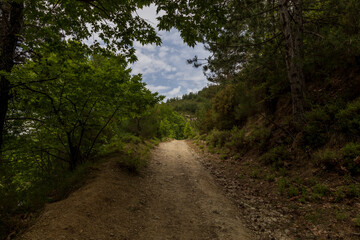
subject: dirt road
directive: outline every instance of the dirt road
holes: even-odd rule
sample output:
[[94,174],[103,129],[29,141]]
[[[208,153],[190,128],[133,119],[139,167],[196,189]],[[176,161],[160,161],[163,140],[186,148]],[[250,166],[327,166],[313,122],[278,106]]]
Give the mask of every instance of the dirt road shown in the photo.
[[92,239],[96,240],[109,239],[159,240],[166,239],[180,239],[189,240],[208,239],[245,240],[252,239],[243,226],[236,208],[223,194],[210,175],[197,160],[197,156],[188,146],[185,141],[173,141],[159,144],[153,151],[149,166],[145,173],[139,176],[132,175],[117,167],[115,159],[111,160],[99,168],[98,176],[89,183],[62,201],[48,205],[37,222],[23,235],[18,239],[52,239]]

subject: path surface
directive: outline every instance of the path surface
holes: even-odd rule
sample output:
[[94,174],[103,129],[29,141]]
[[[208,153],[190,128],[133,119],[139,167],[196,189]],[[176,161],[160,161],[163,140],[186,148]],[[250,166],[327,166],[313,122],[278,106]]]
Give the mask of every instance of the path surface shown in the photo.
[[185,141],[173,141],[160,144],[152,153],[152,158],[146,173],[141,176],[134,176],[117,167],[115,159],[108,162],[101,167],[96,178],[64,200],[47,206],[39,220],[19,239],[52,239],[92,239],[97,240],[108,239],[161,240],[170,239],[199,240],[203,239],[246,240],[251,239],[239,218],[239,214],[236,208],[223,194],[210,175],[197,160],[197,156],[188,146]]

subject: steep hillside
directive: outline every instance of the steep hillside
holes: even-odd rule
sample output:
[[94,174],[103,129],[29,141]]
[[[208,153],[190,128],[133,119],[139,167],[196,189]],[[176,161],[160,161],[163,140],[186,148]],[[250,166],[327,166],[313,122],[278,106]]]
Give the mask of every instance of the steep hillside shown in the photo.
[[[292,215],[294,221],[283,223],[290,224],[289,231],[302,237],[311,236],[317,239],[357,239],[360,229],[360,104],[358,68],[354,67],[339,71],[326,81],[318,80],[310,84],[307,92],[309,97],[305,113],[306,123],[300,130],[292,120],[291,96],[281,93],[274,103],[274,110],[262,108],[247,108],[248,102],[244,103],[231,97],[237,86],[233,85],[216,86],[217,93],[205,100],[198,100],[202,93],[192,95],[193,104],[197,106],[192,124],[196,127],[198,134],[193,140],[198,149],[214,156],[205,160],[215,174],[231,183],[235,181],[244,186],[258,199],[262,199],[284,214]],[[180,111],[183,103],[189,104],[190,100],[186,98],[174,100],[168,102]],[[243,109],[246,117],[236,118]],[[252,207],[256,207],[260,203],[257,199]],[[260,208],[258,215],[264,214]],[[186,111],[182,113],[190,114]]]

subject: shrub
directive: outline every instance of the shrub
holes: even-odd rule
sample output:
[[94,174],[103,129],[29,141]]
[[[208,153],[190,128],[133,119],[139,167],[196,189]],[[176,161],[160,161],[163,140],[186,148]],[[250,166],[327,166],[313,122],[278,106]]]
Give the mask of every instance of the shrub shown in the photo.
[[139,173],[143,168],[147,166],[147,160],[149,153],[149,149],[147,146],[143,145],[137,145],[135,146],[128,146],[122,151],[120,156],[117,161],[120,167],[127,169],[130,172],[135,173]]
[[261,176],[261,169],[257,168],[252,168],[250,173],[250,177],[255,179],[259,179]]
[[298,196],[300,193],[299,189],[295,186],[291,185],[290,185],[287,192],[287,196],[290,198],[296,196]]
[[195,135],[195,133],[189,122],[186,122],[186,124],[184,130],[184,137],[187,138],[193,138]]
[[236,99],[236,91],[233,85],[227,85],[225,88],[218,92],[212,100],[212,108],[214,125],[218,128],[221,129],[229,129],[236,123],[235,118],[234,109],[237,104]]
[[228,159],[228,155],[224,153],[220,155],[220,159],[223,160],[224,160]]
[[226,145],[228,148],[234,151],[242,150],[243,149],[247,146],[247,142],[245,137],[245,133],[244,129],[240,129],[235,126],[230,132],[230,137],[229,141]]
[[332,193],[334,200],[332,201],[337,202],[341,202],[346,198],[346,194],[344,190],[344,187],[340,186],[342,187],[337,188],[336,191],[332,192]]
[[160,140],[156,138],[150,140],[154,146],[158,146],[160,142]]
[[356,198],[360,197],[360,185],[351,184],[346,187],[346,193],[345,193],[348,198]]
[[100,154],[98,155],[105,155],[121,151],[124,148],[125,144],[123,141],[123,139],[117,136],[115,136],[111,138],[109,142],[101,146],[98,153]]
[[284,145],[280,145],[272,149],[260,157],[260,161],[268,165],[272,165],[277,170],[283,167],[284,165],[284,161],[289,158],[289,153]]
[[360,145],[359,143],[355,143],[351,142],[347,144],[341,149],[343,156],[343,158],[345,162],[345,167],[353,174],[359,174],[360,172]]
[[317,200],[329,195],[330,193],[330,191],[328,187],[324,185],[320,184],[317,184],[312,188],[313,192],[312,196],[314,200]]
[[343,211],[338,210],[336,211],[335,212],[335,218],[339,221],[343,221],[349,218],[349,214],[348,213]]
[[[55,169],[49,174],[41,172],[32,172],[31,174],[19,173],[11,176],[9,175],[2,175],[0,178],[0,239],[6,239],[7,234],[18,231],[20,227],[24,227],[26,221],[20,220],[14,217],[16,215],[21,215],[37,211],[46,203],[61,200],[74,190],[81,186],[91,173],[91,170],[95,168],[93,163],[88,161],[84,164],[80,165],[73,171],[68,171],[67,168],[61,169]],[[32,171],[32,169],[28,169],[28,171]]]
[[335,169],[339,164],[339,154],[335,151],[328,149],[324,149],[316,152],[313,157],[315,166],[320,167],[324,167],[329,170]]
[[288,178],[284,177],[282,177],[278,180],[277,184],[278,190],[282,196],[283,195],[286,193],[287,189],[289,186],[289,182]]
[[142,139],[140,137],[130,134],[126,134],[122,136],[121,135],[121,140],[125,143],[127,143],[138,144],[142,142]]
[[275,180],[275,175],[273,174],[270,174],[266,175],[266,180],[269,182],[274,182]]
[[257,126],[259,127],[254,128],[250,134],[248,138],[249,142],[251,145],[255,145],[261,149],[263,149],[271,135],[271,133],[270,129],[267,128],[262,126]]
[[350,135],[355,136],[359,136],[360,134],[360,98],[359,98],[354,101],[348,104],[347,105],[343,110],[339,111],[336,115],[336,117],[337,123],[341,130]]
[[199,140],[201,140],[205,141],[206,139],[206,135],[202,134],[204,135],[201,135],[199,136]]
[[358,227],[360,227],[360,215],[358,215],[354,220],[355,225]]
[[279,191],[281,195],[285,195],[289,198],[295,197],[296,196],[300,196],[299,201],[301,202],[305,202],[307,199],[308,193],[305,187],[297,182],[300,182],[295,179],[290,179],[286,177],[280,177],[277,183],[278,191]]
[[209,146],[216,147],[223,147],[228,140],[230,136],[230,135],[229,131],[220,131],[216,129],[213,129],[208,135],[206,139]]
[[306,114],[307,124],[304,131],[305,137],[304,135],[306,145],[307,145],[313,148],[317,148],[325,144],[327,140],[327,135],[329,123],[331,119],[329,115],[325,110],[326,109],[322,108],[319,107],[307,113]]

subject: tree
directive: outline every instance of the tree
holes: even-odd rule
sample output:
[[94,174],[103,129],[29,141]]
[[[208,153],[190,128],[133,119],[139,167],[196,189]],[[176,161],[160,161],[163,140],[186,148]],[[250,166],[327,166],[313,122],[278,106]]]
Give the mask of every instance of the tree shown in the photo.
[[134,54],[133,41],[138,40],[141,44],[152,43],[160,44],[160,40],[156,35],[155,30],[145,21],[138,16],[133,14],[136,9],[151,3],[149,0],[141,1],[125,1],[107,0],[103,1],[95,0],[52,0],[48,1],[40,0],[6,0],[0,2],[0,52],[1,56],[0,67],[1,80],[0,81],[0,150],[3,144],[3,137],[6,115],[8,111],[8,106],[11,95],[10,93],[14,85],[9,79],[9,75],[14,65],[22,61],[23,57],[34,57],[39,49],[44,45],[50,45],[53,49],[58,48],[65,44],[65,40],[69,38],[77,41],[86,40],[98,34],[99,40],[94,41],[91,45],[91,49],[95,52],[108,52],[114,50],[118,50],[132,61],[136,60]]
[[[145,112],[148,106],[152,106],[161,99],[155,94],[149,93],[139,75],[131,76],[126,60],[120,56],[105,56],[92,55],[88,47],[76,41],[70,41],[67,46],[55,52],[51,48],[42,50],[39,58],[29,60],[23,65],[15,68],[10,79],[18,85],[13,91],[16,107],[11,104],[11,109],[16,109],[9,112],[9,120],[18,123],[12,125],[23,130],[18,130],[14,127],[9,130],[21,133],[15,138],[19,139],[29,136],[30,141],[39,143],[33,147],[33,151],[50,157],[56,160],[68,162],[70,169],[74,170],[78,164],[91,157],[104,131],[114,118],[127,117],[134,115],[139,116]],[[134,108],[135,100],[145,102],[140,109]]]
[[284,39],[285,41],[285,59],[289,82],[290,80],[291,93],[294,119],[297,124],[301,126],[305,124],[304,108],[305,98],[305,81],[303,71],[304,52],[303,51],[303,23],[302,0],[279,0],[279,11]]
[[187,138],[193,138],[195,135],[195,133],[192,127],[191,126],[190,122],[187,121],[184,129],[184,137]]
[[[272,57],[284,53],[284,58],[286,65],[288,80],[290,84],[293,108],[293,114],[295,122],[302,126],[305,122],[304,116],[305,84],[303,70],[303,16],[301,0],[285,0],[271,1],[253,0],[231,1],[219,1],[215,0],[207,1],[186,0],[171,2],[158,0],[159,8],[167,13],[160,18],[159,28],[167,30],[174,26],[179,29],[183,38],[189,45],[193,45],[197,42],[203,42],[213,54],[204,68],[214,74],[208,76],[210,80],[224,82],[236,78],[239,74],[252,68],[255,75],[259,68],[272,64]],[[284,42],[283,48],[279,50],[279,46]],[[248,71],[245,77],[249,77]]]

